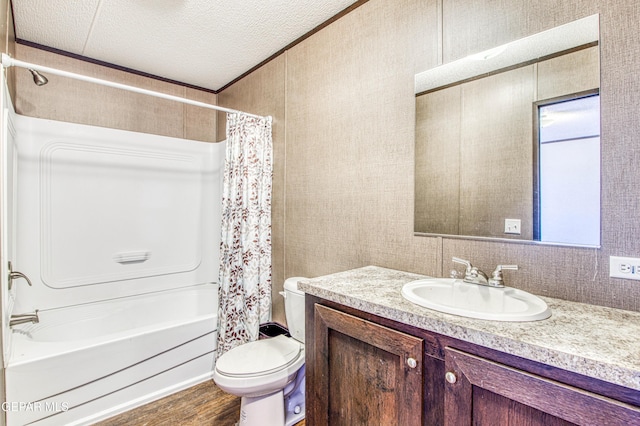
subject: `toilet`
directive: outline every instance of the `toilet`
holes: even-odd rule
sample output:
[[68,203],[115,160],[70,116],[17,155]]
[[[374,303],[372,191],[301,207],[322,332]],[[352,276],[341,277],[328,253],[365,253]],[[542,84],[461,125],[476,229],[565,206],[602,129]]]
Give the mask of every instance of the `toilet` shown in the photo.
[[291,338],[283,335],[247,343],[234,348],[226,352],[216,361],[213,378],[218,387],[228,393],[241,397],[240,426],[291,426],[305,418],[305,349],[304,345],[305,329],[304,294],[297,286],[298,282],[307,278],[294,277],[286,280],[284,285],[285,313]]

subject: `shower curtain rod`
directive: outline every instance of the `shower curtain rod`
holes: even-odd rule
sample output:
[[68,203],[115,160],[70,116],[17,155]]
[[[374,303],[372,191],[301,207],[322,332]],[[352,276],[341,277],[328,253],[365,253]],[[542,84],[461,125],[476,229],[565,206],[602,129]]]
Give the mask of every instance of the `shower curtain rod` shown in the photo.
[[48,74],[52,74],[75,79],[111,87],[165,99],[184,103],[210,109],[221,111],[227,113],[239,113],[258,118],[265,118],[262,116],[256,115],[237,110],[226,108],[189,99],[140,88],[132,86],[91,77],[52,68],[29,63],[15,59],[4,53],[3,52],[1,62],[3,68],[7,68],[13,66],[30,69]]

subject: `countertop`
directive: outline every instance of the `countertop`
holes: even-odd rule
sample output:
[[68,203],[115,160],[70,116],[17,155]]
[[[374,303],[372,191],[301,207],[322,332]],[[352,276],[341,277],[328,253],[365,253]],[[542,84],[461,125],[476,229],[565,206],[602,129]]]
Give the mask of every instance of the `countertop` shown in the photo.
[[623,386],[640,391],[640,312],[635,312],[567,301],[546,297],[541,297],[552,310],[552,316],[547,320],[528,322],[503,322],[474,319],[442,313],[413,304],[402,297],[401,288],[406,283],[426,276],[373,266],[360,268],[307,280],[301,281],[298,287],[306,293],[386,318],[451,337]]

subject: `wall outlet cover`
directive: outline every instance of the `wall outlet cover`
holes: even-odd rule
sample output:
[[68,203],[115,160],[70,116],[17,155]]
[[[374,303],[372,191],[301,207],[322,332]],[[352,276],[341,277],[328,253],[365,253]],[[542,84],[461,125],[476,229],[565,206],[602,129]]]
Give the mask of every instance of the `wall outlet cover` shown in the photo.
[[610,272],[609,276],[619,278],[634,280],[640,280],[640,258],[622,257],[614,256],[610,256]]

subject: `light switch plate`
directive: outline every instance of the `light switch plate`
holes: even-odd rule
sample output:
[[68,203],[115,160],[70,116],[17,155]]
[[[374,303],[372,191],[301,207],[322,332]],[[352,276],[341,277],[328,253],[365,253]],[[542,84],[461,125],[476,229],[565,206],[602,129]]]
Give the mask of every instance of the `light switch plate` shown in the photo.
[[507,234],[516,234],[520,235],[521,233],[521,220],[519,219],[505,219],[505,226],[504,233]]

